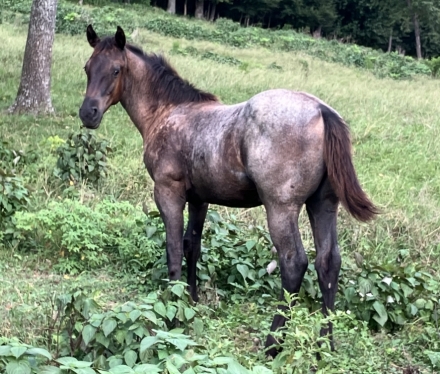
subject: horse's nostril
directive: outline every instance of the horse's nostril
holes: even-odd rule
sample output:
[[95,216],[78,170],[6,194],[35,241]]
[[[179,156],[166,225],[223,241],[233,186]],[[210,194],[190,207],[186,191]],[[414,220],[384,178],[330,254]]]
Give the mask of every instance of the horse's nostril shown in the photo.
[[92,107],[91,109],[93,113],[94,117],[97,113],[98,111],[98,108],[96,107]]

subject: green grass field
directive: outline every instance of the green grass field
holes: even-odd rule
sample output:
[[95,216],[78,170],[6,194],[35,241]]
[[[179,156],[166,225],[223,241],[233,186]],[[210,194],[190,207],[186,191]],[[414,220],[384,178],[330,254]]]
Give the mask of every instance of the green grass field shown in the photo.
[[[260,48],[242,50],[214,43],[171,39],[139,29],[131,40],[146,51],[165,53],[180,74],[198,87],[218,95],[223,102],[229,104],[245,101],[258,92],[273,88],[288,88],[314,94],[337,110],[349,123],[352,133],[355,166],[361,183],[382,212],[374,223],[358,224],[341,209],[339,224],[341,250],[345,264],[353,263],[353,252],[360,252],[366,261],[394,261],[403,250],[409,254],[407,260],[431,269],[438,269],[440,264],[440,142],[440,119],[437,102],[440,92],[440,81],[424,77],[400,81],[376,78],[371,73],[321,61],[299,53],[282,53]],[[139,297],[143,289],[133,284],[128,274],[118,279],[113,268],[104,268],[77,276],[60,274],[51,268],[56,259],[44,254],[9,246],[0,249],[0,336],[17,336],[31,344],[37,343],[48,315],[49,302],[53,296],[73,287],[78,287],[97,292],[99,301],[108,306]],[[48,151],[47,138],[56,136],[65,139],[68,133],[81,127],[78,112],[85,90],[86,80],[82,67],[92,52],[84,36],[72,37],[57,34],[55,40],[52,76],[52,98],[56,112],[55,116],[38,118],[0,114],[0,139],[7,141],[12,148],[37,151],[41,156],[39,166],[23,177],[32,190],[30,207],[35,211],[43,208],[51,201],[61,201],[65,196],[52,177],[56,157]],[[110,170],[108,176],[96,191],[84,186],[78,186],[79,192],[76,196],[82,202],[94,202],[110,196],[119,201],[128,201],[142,210],[143,203],[153,210],[152,183],[143,167],[141,138],[120,105],[110,108],[96,134],[110,140],[115,150],[109,157]],[[265,364],[263,351],[252,351],[251,338],[264,339],[274,307],[269,305],[249,317],[253,302],[246,306],[231,302],[228,311],[220,313],[211,326],[210,337],[204,344],[212,350],[225,351],[236,355],[244,366],[250,367],[256,363]],[[372,344],[363,354],[360,366],[333,372],[362,373],[399,372],[414,364],[423,372],[436,372],[422,359],[424,347],[413,343],[419,327],[415,321],[394,335],[382,333],[368,335],[364,338]],[[6,110],[13,102],[18,87],[27,30],[22,26],[2,24],[0,28],[2,43],[0,55],[0,111]],[[241,65],[235,66],[172,52],[190,47],[241,60]],[[265,225],[264,209],[238,210],[215,207],[223,217],[233,214],[246,223]],[[336,335],[338,352],[342,361],[351,344],[345,337]],[[301,227],[306,247],[310,249],[312,244],[307,220],[303,214]],[[245,339],[242,331],[251,336]]]

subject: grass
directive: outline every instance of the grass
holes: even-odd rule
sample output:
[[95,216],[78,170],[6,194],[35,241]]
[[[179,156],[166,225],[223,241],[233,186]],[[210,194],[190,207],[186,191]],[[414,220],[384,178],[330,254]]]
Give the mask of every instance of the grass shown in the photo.
[[[382,215],[370,225],[356,223],[341,210],[339,227],[341,250],[346,262],[356,250],[366,258],[395,259],[400,250],[408,250],[414,261],[437,269],[440,264],[440,171],[439,154],[440,120],[436,103],[440,93],[440,81],[421,77],[405,81],[386,79],[379,80],[367,71],[356,70],[315,59],[300,53],[277,53],[263,48],[242,50],[203,41],[176,40],[138,29],[132,37],[133,42],[150,52],[164,52],[180,74],[200,88],[215,93],[226,104],[245,101],[258,92],[272,88],[288,88],[312,93],[336,109],[350,124],[353,138],[355,166],[362,184],[372,198],[382,208]],[[80,127],[78,112],[85,91],[86,81],[82,68],[91,53],[85,37],[56,35],[52,76],[52,100],[57,113],[51,117],[8,116],[0,113],[0,136],[17,148],[36,151],[42,155],[37,172],[23,175],[33,188],[32,205],[34,209],[45,206],[50,199],[62,198],[64,192],[53,182],[52,175],[55,159],[48,151],[46,139],[51,136],[65,138],[70,131]],[[37,317],[45,314],[53,294],[80,285],[100,292],[103,303],[122,302],[136,294],[137,288],[129,279],[114,278],[106,274],[110,270],[71,278],[51,273],[50,259],[20,253],[19,248],[0,249],[0,334],[20,337],[26,340],[38,339],[44,321],[35,322]],[[80,196],[84,199],[99,199],[108,195],[140,206],[144,203],[153,209],[152,184],[142,164],[142,140],[121,106],[115,106],[106,115],[97,134],[112,141],[115,151],[110,158],[110,175],[96,192],[82,186]],[[12,104],[18,87],[26,33],[25,27],[2,24],[0,28],[2,47],[0,55],[0,112]],[[239,354],[250,349],[249,340],[232,339],[230,335],[237,335],[241,325],[249,322],[240,306],[232,305],[224,322],[217,321],[218,325],[211,333],[233,352]],[[173,49],[189,47],[239,59],[243,64],[233,66],[195,57],[170,53]],[[266,224],[263,208],[237,211],[220,208],[226,216],[232,211],[248,222]],[[261,325],[253,336],[263,340],[272,311],[261,313]],[[306,219],[303,214],[301,225],[306,246],[311,248],[312,242]],[[380,335],[374,337],[380,346],[395,349],[392,337]],[[398,362],[410,362],[414,358],[409,354]],[[268,68],[273,62],[281,69]],[[254,360],[261,359],[256,353]]]

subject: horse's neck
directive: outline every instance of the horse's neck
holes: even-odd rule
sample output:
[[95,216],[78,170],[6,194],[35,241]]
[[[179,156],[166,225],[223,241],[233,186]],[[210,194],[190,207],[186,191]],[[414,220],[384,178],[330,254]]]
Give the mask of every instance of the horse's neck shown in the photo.
[[141,134],[145,141],[154,130],[158,123],[164,120],[168,112],[172,109],[167,106],[158,106],[158,98],[149,90],[148,75],[145,65],[138,57],[131,53],[128,57],[129,63],[128,72],[125,83],[123,95],[121,99],[121,103],[127,112],[133,122]]

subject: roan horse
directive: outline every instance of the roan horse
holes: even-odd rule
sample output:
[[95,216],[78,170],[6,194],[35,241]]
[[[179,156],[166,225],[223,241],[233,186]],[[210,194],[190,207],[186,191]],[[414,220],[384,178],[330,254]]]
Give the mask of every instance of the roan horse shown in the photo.
[[[84,67],[87,77],[87,90],[79,115],[85,127],[95,129],[100,125],[103,115],[110,106],[120,102],[143,137],[145,166],[154,182],[154,197],[166,229],[166,247],[168,271],[170,280],[180,279],[183,256],[187,259],[187,280],[192,298],[198,300],[196,285],[196,264],[200,254],[202,231],[209,203],[233,207],[252,207],[264,205],[271,237],[279,256],[282,287],[290,293],[298,293],[308,262],[300,237],[298,218],[301,208],[305,203],[312,229],[317,253],[315,265],[323,298],[323,313],[333,310],[341,261],[337,241],[336,222],[339,201],[359,221],[369,221],[378,211],[359,185],[352,161],[349,129],[338,113],[316,97],[305,93],[279,89],[259,93],[246,102],[234,105],[222,105],[214,95],[201,91],[182,79],[162,56],[145,53],[135,46],[127,44],[123,30],[118,26],[115,36],[100,39],[90,24],[87,29],[87,38],[94,51]],[[285,324],[285,318],[276,314],[270,330],[274,331]],[[188,201],[189,220],[185,235],[183,212]],[[266,342],[266,348],[278,342],[270,334]],[[320,334],[331,334],[333,326],[329,325]],[[272,346],[267,353],[275,357],[277,351]]]

